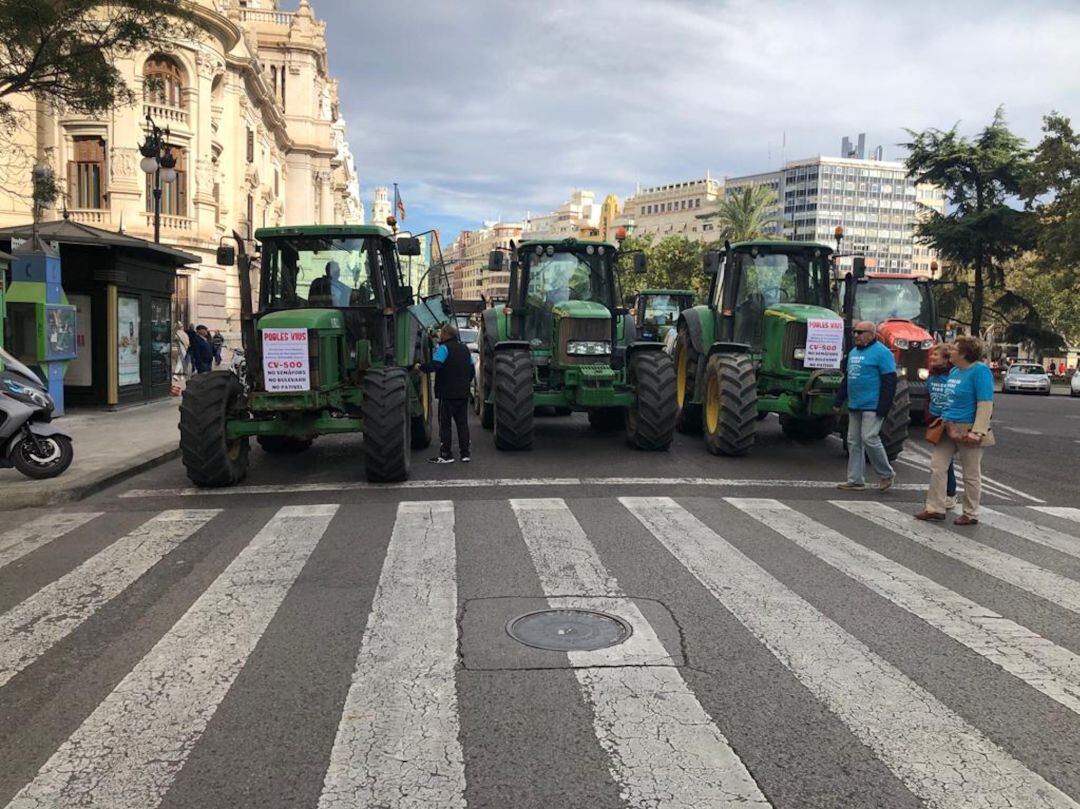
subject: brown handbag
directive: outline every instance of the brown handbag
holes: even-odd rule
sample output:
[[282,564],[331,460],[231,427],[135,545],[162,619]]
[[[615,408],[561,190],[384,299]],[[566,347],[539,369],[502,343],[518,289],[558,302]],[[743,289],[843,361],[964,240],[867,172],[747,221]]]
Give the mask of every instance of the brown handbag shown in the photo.
[[925,432],[925,439],[930,443],[934,445],[938,444],[944,436],[945,432],[945,425],[943,419],[939,417],[935,417],[926,427]]

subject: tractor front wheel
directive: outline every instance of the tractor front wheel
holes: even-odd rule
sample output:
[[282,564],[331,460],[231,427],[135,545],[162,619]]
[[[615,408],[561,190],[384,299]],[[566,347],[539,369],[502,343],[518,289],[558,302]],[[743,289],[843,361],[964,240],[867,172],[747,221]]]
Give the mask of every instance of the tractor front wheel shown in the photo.
[[263,451],[273,454],[295,454],[305,451],[311,447],[313,442],[311,438],[301,438],[285,435],[259,435],[256,439]]
[[372,368],[365,373],[361,387],[362,393],[363,445],[366,478],[373,482],[393,482],[407,479],[410,469],[410,443],[412,428],[408,392],[409,379],[404,368]]
[[635,388],[634,404],[627,410],[625,422],[628,442],[634,448],[644,450],[667,450],[674,438],[676,406],[674,363],[668,355],[657,350],[633,354],[630,364],[630,379]]
[[495,353],[493,378],[494,392],[494,435],[496,448],[503,450],[523,450],[532,448],[534,423],[533,366],[530,352],[522,350],[509,350]]
[[884,421],[881,429],[880,436],[888,457],[890,461],[894,460],[900,453],[908,436],[910,420],[910,396],[907,382],[901,381],[897,384],[895,396],[891,408]]
[[674,351],[676,406],[676,428],[681,432],[687,434],[696,434],[702,431],[702,404],[693,402],[696,386],[697,370],[699,362],[698,353],[694,350],[688,329],[683,325],[679,325]]
[[738,456],[747,455],[755,440],[757,413],[756,373],[750,356],[745,354],[715,354],[708,359],[705,376],[704,433],[706,445],[710,452],[717,455]]
[[179,430],[182,460],[190,480],[198,486],[209,487],[222,487],[236,484],[246,476],[249,459],[249,441],[247,437],[227,439],[226,428],[230,413],[235,410],[244,392],[240,380],[230,371],[215,371],[191,377],[185,388],[180,408]]
[[800,418],[787,414],[780,414],[779,420],[782,431],[790,439],[800,441],[814,441],[823,440],[836,431],[836,419],[832,416],[828,416],[805,418]]

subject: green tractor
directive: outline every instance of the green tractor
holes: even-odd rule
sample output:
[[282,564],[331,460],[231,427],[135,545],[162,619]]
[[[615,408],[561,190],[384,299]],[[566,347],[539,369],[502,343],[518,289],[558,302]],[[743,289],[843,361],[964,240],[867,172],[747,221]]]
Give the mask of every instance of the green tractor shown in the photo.
[[255,235],[260,244],[258,312],[252,313],[251,275],[252,261],[238,235],[239,259],[231,245],[218,248],[219,265],[239,264],[242,330],[246,365],[245,380],[226,370],[197,375],[188,382],[180,408],[180,448],[188,476],[198,486],[217,487],[235,484],[247,474],[251,436],[269,453],[296,453],[308,449],[316,436],[340,433],[363,433],[363,466],[368,481],[402,481],[410,475],[410,449],[426,447],[432,439],[432,379],[411,369],[414,363],[429,360],[433,350],[432,330],[450,317],[439,296],[415,300],[414,290],[403,282],[401,257],[420,255],[419,238],[396,235],[382,226],[319,226],[260,229]]
[[[847,320],[841,316],[837,289],[832,283],[832,249],[822,244],[765,240],[727,244],[722,251],[710,251],[705,258],[705,269],[711,280],[708,303],[685,310],[680,316],[674,354],[678,429],[688,433],[703,432],[707,449],[717,455],[738,456],[747,455],[755,441],[756,422],[776,412],[785,435],[796,440],[822,440],[835,431],[839,423],[833,412],[833,399],[842,380],[841,359],[849,340]],[[907,434],[907,385],[901,383],[881,437],[891,458],[899,453]]]
[[663,343],[667,342],[668,334],[674,330],[681,312],[692,307],[696,296],[692,290],[659,289],[644,289],[633,298],[632,313],[635,323],[638,339]]
[[[645,273],[645,256],[640,253],[621,254],[613,243],[572,239],[532,240],[510,248],[509,295],[507,306],[484,310],[481,322],[478,391],[482,426],[494,430],[495,447],[505,450],[529,449],[533,442],[534,411],[538,408],[554,408],[556,412],[585,411],[593,428],[599,431],[625,430],[629,445],[642,450],[667,450],[673,438],[675,425],[674,366],[660,343],[637,340],[629,310],[617,305],[616,262],[632,258],[635,272]],[[489,271],[505,272],[505,253],[495,250],[489,258]]]

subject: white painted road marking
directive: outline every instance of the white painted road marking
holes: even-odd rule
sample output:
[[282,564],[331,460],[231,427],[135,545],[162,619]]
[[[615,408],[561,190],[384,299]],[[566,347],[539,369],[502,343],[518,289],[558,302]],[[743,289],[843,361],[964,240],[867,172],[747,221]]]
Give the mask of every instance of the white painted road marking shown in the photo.
[[[981,478],[984,491],[989,491],[988,486],[1030,501],[1042,504],[1047,502],[1040,498],[1036,497],[1016,488],[1009,486],[989,476],[983,471]],[[931,456],[929,451],[909,441],[905,445],[904,452],[914,451],[925,457],[928,462]],[[957,465],[959,473],[959,462]]]
[[351,809],[355,807],[432,807],[463,809],[465,785],[464,760],[459,738],[455,676],[457,660],[457,603],[454,510],[451,501],[401,502],[334,743],[318,809]]
[[0,535],[0,568],[5,566],[44,545],[70,532],[102,514],[102,512],[69,513],[59,512],[44,515],[12,529]]
[[9,802],[8,809],[151,809],[158,806],[330,522],[337,505],[283,507],[186,612],[41,768],[36,777]]
[[124,590],[220,512],[215,510],[179,510],[165,511],[109,546],[61,578],[47,585],[0,617],[0,687],[93,615],[101,607]]
[[1080,714],[1080,656],[1051,642],[1028,629],[871,550],[834,530],[775,500],[726,498],[727,501],[786,538],[865,586],[1076,713]]
[[1046,546],[1071,556],[1080,557],[1080,538],[1025,519],[984,507],[980,511],[980,521],[992,527],[1008,532],[1028,541]]
[[972,809],[976,807],[1077,808],[1076,802],[987,739],[983,734],[784,585],[669,498],[624,497],[619,499],[644,526],[760,641],[920,798],[938,809]]
[[1080,508],[1068,507],[1033,506],[1029,508],[1050,515],[1080,523]]
[[984,544],[960,535],[946,528],[916,521],[911,514],[902,512],[880,503],[860,501],[832,500],[832,504],[926,547],[957,560],[979,571],[1080,614],[1080,583]]
[[1043,435],[1042,431],[1037,430],[1030,428],[1004,426],[1003,429],[1016,433],[1024,435],[1039,436]]
[[[656,809],[690,809],[770,805],[737,755],[675,668],[647,666],[622,668],[575,668],[575,674],[594,711],[594,728],[598,741],[611,758],[612,774],[622,787],[622,795],[628,806]],[[544,590],[549,595],[578,592],[587,595],[622,595],[617,581],[608,572],[565,502],[559,499],[510,500]],[[634,603],[627,600],[617,608],[636,627],[648,628],[652,658],[666,657],[666,650]],[[584,665],[595,652],[569,652],[573,665]],[[620,655],[620,645],[603,651],[609,655]]]

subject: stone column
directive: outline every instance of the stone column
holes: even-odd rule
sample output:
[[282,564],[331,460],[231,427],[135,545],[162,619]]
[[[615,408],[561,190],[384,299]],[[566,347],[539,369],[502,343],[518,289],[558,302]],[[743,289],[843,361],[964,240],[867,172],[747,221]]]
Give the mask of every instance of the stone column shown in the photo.
[[334,211],[331,173],[326,170],[321,170],[317,176],[319,185],[320,213],[320,224],[334,224]]

